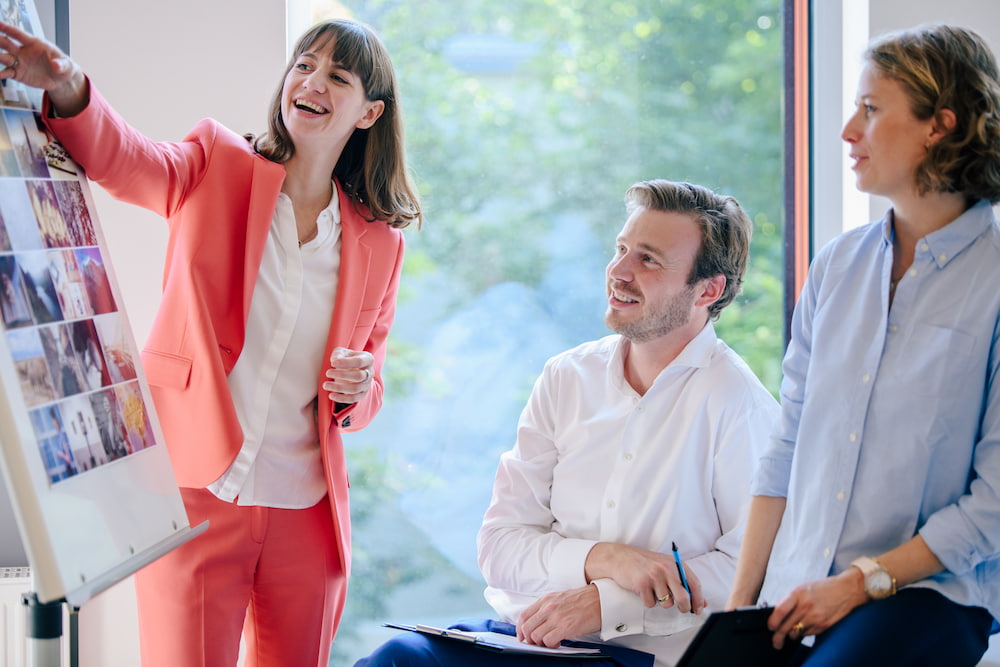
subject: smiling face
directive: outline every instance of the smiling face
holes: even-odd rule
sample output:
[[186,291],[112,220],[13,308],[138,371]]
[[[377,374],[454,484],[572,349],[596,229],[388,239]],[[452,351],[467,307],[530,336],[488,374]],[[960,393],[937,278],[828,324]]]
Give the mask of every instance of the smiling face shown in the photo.
[[911,102],[901,83],[882,75],[869,64],[863,70],[859,84],[855,112],[846,123],[841,136],[849,145],[858,189],[864,192],[885,196],[892,200],[916,194],[916,169],[926,157],[927,149],[937,138],[934,119],[920,120],[913,114]]
[[605,322],[610,329],[636,343],[646,342],[665,336],[686,326],[696,313],[700,292],[700,283],[688,284],[694,262],[702,241],[702,231],[692,215],[642,208],[638,208],[630,215],[616,241],[615,253],[606,270],[608,301]]
[[382,100],[372,101],[368,99],[363,81],[341,63],[333,62],[334,42],[331,37],[306,49],[298,56],[284,79],[281,96],[282,119],[296,147],[296,153],[304,149],[322,147],[326,150],[334,149],[338,155],[355,129],[368,129],[377,121],[384,108]]

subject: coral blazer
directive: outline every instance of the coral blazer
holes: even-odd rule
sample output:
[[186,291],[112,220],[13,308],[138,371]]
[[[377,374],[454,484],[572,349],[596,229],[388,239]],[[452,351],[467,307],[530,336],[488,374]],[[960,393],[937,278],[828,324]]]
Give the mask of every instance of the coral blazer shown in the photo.
[[[72,118],[52,118],[47,97],[42,114],[48,127],[88,176],[117,198],[149,209],[168,219],[170,231],[164,270],[162,300],[141,359],[179,486],[204,488],[228,469],[244,442],[226,379],[243,349],[247,316],[262,254],[285,173],[283,166],[254,153],[248,141],[210,119],[200,121],[181,142],[153,142],[127,124],[92,85],[89,105]],[[325,365],[316,371],[319,440],[345,574],[350,572],[350,521],[347,472],[340,430],[358,430],[369,424],[382,405],[382,373],[388,333],[393,319],[404,250],[402,231],[381,222],[368,222],[369,211],[340,191],[342,250],[336,301],[326,346]],[[375,358],[372,388],[362,401],[350,405],[332,404],[322,386],[334,346],[369,351]]]

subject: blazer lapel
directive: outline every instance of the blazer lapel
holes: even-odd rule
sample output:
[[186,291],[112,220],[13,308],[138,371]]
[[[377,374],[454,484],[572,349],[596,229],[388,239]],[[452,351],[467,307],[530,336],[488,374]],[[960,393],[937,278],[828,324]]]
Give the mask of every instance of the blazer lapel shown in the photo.
[[341,192],[341,251],[340,272],[330,338],[327,351],[328,355],[334,346],[348,346],[361,310],[368,277],[373,249],[367,244],[366,237],[369,224],[355,211],[353,202]]
[[252,178],[248,195],[248,212],[246,232],[246,245],[242,302],[242,321],[246,322],[255,285],[255,278],[258,274],[276,204],[284,178],[284,167],[256,154],[253,164]]

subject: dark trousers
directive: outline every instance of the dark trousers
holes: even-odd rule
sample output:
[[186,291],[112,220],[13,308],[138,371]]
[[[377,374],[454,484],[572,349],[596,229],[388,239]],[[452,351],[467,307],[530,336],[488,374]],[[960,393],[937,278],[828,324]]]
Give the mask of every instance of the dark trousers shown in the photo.
[[[356,662],[354,667],[466,667],[472,665],[479,667],[508,667],[512,665],[519,667],[651,667],[653,659],[650,654],[621,647],[600,645],[601,650],[611,655],[607,658],[584,658],[538,656],[495,652],[473,646],[464,642],[437,637],[415,632],[405,632],[384,643],[368,656]],[[475,620],[454,624],[450,628],[468,631],[490,631],[514,635],[514,625],[492,620]],[[571,643],[582,646],[598,646],[581,642]]]
[[934,590],[907,587],[894,596],[862,605],[829,629],[816,637],[815,645],[810,649],[802,647],[793,665],[810,667],[975,667],[987,649],[993,620],[985,608],[960,606]]

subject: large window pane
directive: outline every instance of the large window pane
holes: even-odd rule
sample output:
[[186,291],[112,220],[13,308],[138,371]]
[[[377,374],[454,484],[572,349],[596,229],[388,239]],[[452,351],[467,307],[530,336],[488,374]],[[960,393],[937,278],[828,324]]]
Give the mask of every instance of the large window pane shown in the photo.
[[546,358],[575,344],[607,334],[603,271],[624,218],[623,193],[632,182],[652,178],[686,179],[738,197],[756,222],[750,269],[743,295],[725,311],[717,327],[721,336],[745,358],[770,389],[777,391],[782,343],[782,242],[781,21],[778,0],[422,0],[314,1],[315,17],[349,16],[373,25],[389,47],[400,81],[410,157],[426,208],[425,230],[407,230],[408,247],[403,283],[387,366],[385,408],[373,425],[348,439],[354,523],[354,568],[346,616],[330,664],[350,664],[394,632],[379,628],[383,621],[446,623],[465,617],[492,615],[482,598],[483,584],[476,564],[475,535],[489,499],[497,459],[513,442],[518,414]]

